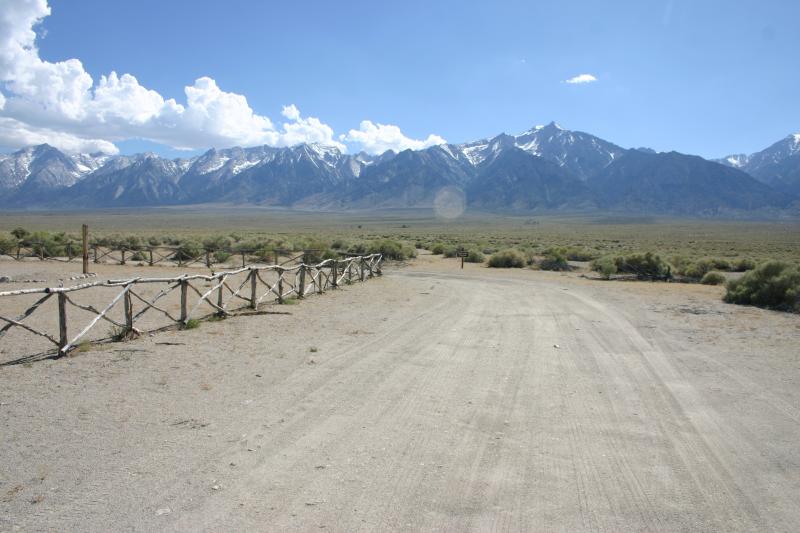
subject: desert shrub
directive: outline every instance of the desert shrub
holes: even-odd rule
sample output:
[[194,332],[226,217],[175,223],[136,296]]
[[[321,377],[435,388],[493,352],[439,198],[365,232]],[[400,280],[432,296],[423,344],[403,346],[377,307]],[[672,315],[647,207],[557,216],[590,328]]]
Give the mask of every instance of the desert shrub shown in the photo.
[[485,256],[481,251],[477,250],[470,250],[464,260],[469,263],[483,263],[485,260]]
[[711,260],[706,259],[702,259],[686,265],[679,274],[689,278],[700,279],[706,274],[714,269],[714,266]]
[[331,248],[337,250],[342,250],[347,248],[347,244],[344,240],[340,239],[335,239],[331,244]]
[[202,243],[205,250],[211,251],[223,251],[231,249],[232,244],[231,240],[227,237],[222,236],[206,237]]
[[539,267],[541,270],[554,271],[566,271],[570,269],[566,256],[562,250],[550,250],[545,255],[541,262],[539,263]]
[[671,279],[672,275],[670,266],[657,255],[648,252],[644,254],[633,254],[626,256],[618,256],[614,261],[618,272],[623,273],[635,274],[638,279],[661,280]]
[[150,258],[146,256],[144,252],[140,251],[136,251],[131,255],[130,259],[133,261],[146,261]]
[[526,264],[526,260],[524,255],[519,250],[513,249],[508,249],[497,252],[490,257],[488,264],[489,267],[496,268],[523,268]]
[[199,256],[203,253],[203,248],[200,242],[192,240],[187,240],[180,243],[172,258],[175,260],[183,261],[193,259]]
[[386,239],[371,242],[367,248],[366,253],[381,253],[385,259],[404,260],[411,258],[416,257],[416,251],[414,247],[394,240]]
[[213,254],[214,262],[219,263],[223,263],[227,261],[231,256],[231,253],[222,250],[218,250]]
[[431,248],[431,253],[434,255],[441,255],[444,253],[445,249],[445,245],[442,243],[435,243]]
[[700,283],[706,285],[720,285],[725,283],[727,278],[719,272],[715,271],[712,271],[707,273],[701,278]]
[[617,267],[614,258],[606,256],[594,260],[591,264],[591,269],[596,272],[600,273],[603,278],[607,280],[611,278],[611,276],[617,273]]
[[159,245],[162,244],[162,239],[158,237],[152,236],[147,238],[147,244],[154,247]]
[[25,229],[21,227],[16,227],[11,231],[12,237],[13,235],[16,239],[21,240],[25,238],[29,235],[29,232]]
[[452,258],[457,257],[458,252],[458,248],[456,246],[448,245],[444,247],[443,256],[446,258]]
[[10,254],[16,250],[17,242],[16,238],[0,235],[0,253],[5,254]]
[[708,260],[713,267],[713,270],[720,271],[731,271],[732,267],[731,263],[727,260],[719,258],[713,258]]
[[592,252],[583,249],[570,247],[571,248],[550,248],[545,251],[545,255],[555,254],[563,256],[568,260],[575,261],[590,261],[596,258],[598,256]]
[[732,270],[736,272],[745,272],[756,268],[756,263],[751,259],[743,258],[736,261],[732,266]]
[[800,268],[785,262],[775,261],[769,261],[744,274],[740,279],[730,281],[727,285],[727,290],[724,300],[729,303],[748,305],[780,310],[800,312]]

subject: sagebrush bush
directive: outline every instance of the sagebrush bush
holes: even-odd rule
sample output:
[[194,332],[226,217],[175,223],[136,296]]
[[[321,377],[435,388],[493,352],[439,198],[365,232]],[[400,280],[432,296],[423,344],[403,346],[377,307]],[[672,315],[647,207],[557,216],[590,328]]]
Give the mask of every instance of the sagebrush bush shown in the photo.
[[470,250],[465,258],[465,262],[472,263],[483,263],[485,260],[485,256],[481,251],[475,250]]
[[393,240],[387,239],[371,242],[367,248],[366,253],[381,253],[385,259],[404,260],[416,257],[416,250],[413,246]]
[[431,248],[431,253],[434,255],[439,255],[443,254],[445,249],[445,245],[442,243],[435,243]]
[[788,311],[800,312],[800,267],[779,261],[769,261],[744,274],[740,279],[730,281],[727,285],[727,291],[724,297],[724,301],[737,304],[750,305],[772,309]]
[[508,249],[496,253],[491,256],[488,263],[488,267],[499,268],[523,268],[526,264],[525,256],[518,250],[514,249]]
[[724,275],[716,271],[712,271],[707,273],[701,278],[700,283],[706,285],[720,285],[725,283],[727,279]]
[[743,258],[736,261],[733,265],[733,271],[738,272],[745,272],[756,268],[756,262],[751,259]]
[[623,273],[635,274],[638,279],[661,280],[671,279],[672,275],[670,266],[657,255],[648,252],[644,254],[633,254],[626,256],[618,256],[614,261],[618,272]]
[[591,269],[596,272],[600,273],[603,278],[607,280],[611,278],[611,276],[617,273],[617,267],[614,258],[606,256],[594,260],[591,264]]
[[551,271],[566,271],[570,269],[566,256],[559,250],[550,250],[544,257],[539,264],[539,268],[542,270]]

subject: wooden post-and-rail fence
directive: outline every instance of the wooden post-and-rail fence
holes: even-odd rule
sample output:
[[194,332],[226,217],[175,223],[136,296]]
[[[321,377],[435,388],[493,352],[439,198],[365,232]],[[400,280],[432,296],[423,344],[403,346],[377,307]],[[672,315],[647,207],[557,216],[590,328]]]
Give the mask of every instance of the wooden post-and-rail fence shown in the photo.
[[[260,305],[270,301],[284,302],[289,298],[303,298],[312,293],[319,293],[351,283],[354,275],[362,282],[366,276],[380,275],[383,258],[381,253],[338,260],[330,259],[315,264],[252,266],[206,275],[184,275],[171,278],[139,278],[91,282],[69,287],[23,289],[0,292],[0,302],[10,302],[11,298],[29,295],[42,295],[18,316],[0,316],[0,346],[6,333],[14,327],[44,339],[55,345],[58,355],[64,355],[77,346],[101,320],[113,325],[115,340],[140,335],[144,330],[137,327],[145,314],[154,311],[168,320],[147,331],[153,331],[173,326],[186,326],[190,320],[205,318],[212,315],[225,317],[245,312],[257,311]],[[30,317],[53,296],[57,298],[58,320],[58,332],[50,333],[41,326],[31,325]],[[116,288],[120,290],[103,309],[76,301],[76,295],[97,288]],[[75,335],[69,336],[68,311],[72,306],[90,314],[92,318]],[[179,290],[178,312],[163,304],[167,295]],[[112,318],[110,311],[122,301],[122,319]],[[159,289],[155,294],[144,295],[144,287]],[[212,314],[200,315],[201,308],[211,308]],[[9,309],[10,305],[0,305],[0,310]]]

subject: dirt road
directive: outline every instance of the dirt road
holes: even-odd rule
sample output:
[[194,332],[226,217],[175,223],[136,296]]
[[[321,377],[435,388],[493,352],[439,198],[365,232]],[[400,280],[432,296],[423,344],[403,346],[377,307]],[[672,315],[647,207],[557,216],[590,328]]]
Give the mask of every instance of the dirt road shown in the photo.
[[717,288],[589,281],[573,275],[454,267],[456,263],[424,259],[415,268],[387,269],[385,277],[283,308],[292,314],[244,317],[203,325],[197,330],[165,333],[61,360],[0,368],[0,530],[357,531],[795,531],[800,520],[800,317],[721,304]]

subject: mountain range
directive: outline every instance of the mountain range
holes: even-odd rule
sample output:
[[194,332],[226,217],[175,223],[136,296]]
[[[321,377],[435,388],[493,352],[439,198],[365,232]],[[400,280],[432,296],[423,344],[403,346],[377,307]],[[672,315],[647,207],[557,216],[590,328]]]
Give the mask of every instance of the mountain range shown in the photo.
[[168,159],[149,152],[126,157],[100,154],[66,154],[49,145],[38,145],[0,156],[0,206],[13,209],[176,205],[203,203],[247,204],[328,209],[400,207],[431,207],[438,192],[453,186],[463,191],[468,205],[486,211],[515,211],[601,209],[707,216],[738,212],[796,210],[800,204],[800,134],[792,135],[753,155],[734,155],[712,161],[676,152],[656,152],[647,148],[626,149],[587,133],[567,130],[552,122],[515,135],[500,134],[492,138],[460,144],[444,144],[417,151],[347,154],[334,147],[310,144],[279,148],[266,146],[212,150],[194,158]]

